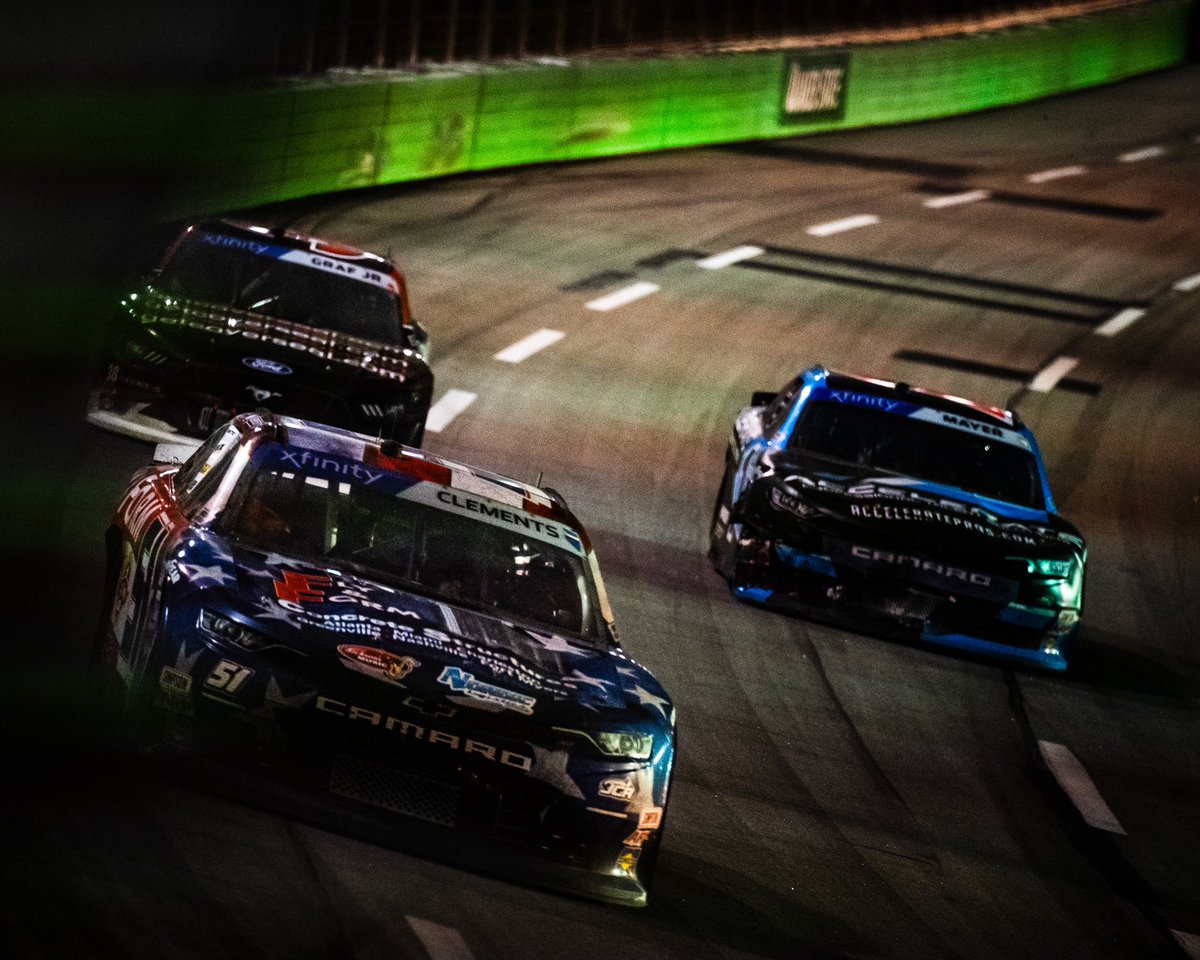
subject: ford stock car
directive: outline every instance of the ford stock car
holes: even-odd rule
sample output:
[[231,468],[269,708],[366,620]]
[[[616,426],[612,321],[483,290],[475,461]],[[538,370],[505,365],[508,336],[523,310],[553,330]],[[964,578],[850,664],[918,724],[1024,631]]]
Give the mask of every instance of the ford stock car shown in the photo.
[[1065,671],[1079,627],[1087,550],[1079,531],[1057,513],[1040,453],[1031,431],[1010,412],[896,383],[813,368],[799,375],[776,394],[761,393],[737,416],[712,520],[709,554],[739,599],[845,624],[1019,661],[1056,671]]
[[96,426],[154,442],[190,442],[193,446],[238,412],[265,408],[419,446],[434,384],[427,360],[427,335],[410,313],[404,277],[389,260],[358,249],[285,230],[212,218],[186,227],[120,303],[109,331],[104,361],[88,400],[87,417]]
[[644,905],[663,826],[674,753],[675,710],[660,683],[621,649],[589,536],[558,494],[386,441],[282,416],[249,412],[231,419],[180,465],[156,463],[134,475],[108,534],[110,576],[95,657],[125,732],[142,755],[188,777],[234,786],[232,793],[429,856],[625,905]]

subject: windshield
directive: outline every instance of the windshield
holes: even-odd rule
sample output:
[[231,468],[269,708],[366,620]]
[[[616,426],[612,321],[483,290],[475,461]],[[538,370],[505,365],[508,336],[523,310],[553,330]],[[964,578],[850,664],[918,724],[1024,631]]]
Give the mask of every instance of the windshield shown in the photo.
[[356,483],[263,465],[242,475],[222,525],[233,538],[273,552],[357,570],[367,577],[374,575],[433,597],[540,628],[594,640],[599,636],[595,593],[583,559],[534,537]]
[[791,449],[827,456],[846,463],[870,467],[946,485],[989,498],[1037,509],[1045,507],[1036,459],[1029,452],[1007,442],[859,406],[825,401],[812,401],[803,409],[787,446]]
[[308,266],[229,246],[218,246],[203,240],[211,234],[193,233],[186,237],[162,269],[156,284],[165,294],[219,304],[390,344],[400,343],[400,322],[397,296],[384,287]]

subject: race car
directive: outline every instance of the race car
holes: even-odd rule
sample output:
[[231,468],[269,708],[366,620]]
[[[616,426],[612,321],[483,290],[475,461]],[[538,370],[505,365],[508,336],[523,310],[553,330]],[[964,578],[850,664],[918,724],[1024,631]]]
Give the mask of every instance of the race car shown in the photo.
[[241,411],[262,409],[316,420],[415,445],[421,442],[433,387],[426,332],[411,315],[404,277],[390,261],[371,253],[283,229],[211,218],[185,227],[120,303],[109,329],[103,361],[88,400],[87,419],[97,426],[148,441],[198,444],[214,429]]
[[135,474],[117,509],[107,538],[109,577],[95,660],[126,736],[150,761],[308,818],[420,853],[625,905],[645,905],[662,831],[674,756],[675,708],[660,683],[621,649],[590,538],[560,494],[391,442],[279,415],[251,413],[232,418],[181,464],[156,463]]
[[738,599],[836,623],[976,652],[1057,671],[1066,671],[1080,624],[1087,550],[1079,530],[1057,513],[1041,454],[1031,431],[1012,412],[894,382],[814,367],[800,374],[776,393],[757,393],[736,418],[711,522],[710,557]]

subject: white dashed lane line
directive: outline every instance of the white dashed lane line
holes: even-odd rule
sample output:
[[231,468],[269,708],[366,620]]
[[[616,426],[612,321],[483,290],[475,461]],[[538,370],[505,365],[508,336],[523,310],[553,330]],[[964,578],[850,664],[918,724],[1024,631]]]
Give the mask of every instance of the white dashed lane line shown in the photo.
[[970,203],[988,199],[991,195],[990,191],[982,189],[978,189],[960,193],[931,198],[923,202],[926,208],[936,209]]
[[1039,739],[1038,744],[1042,756],[1056,780],[1090,827],[1126,836],[1125,830],[1104,801],[1082,764],[1066,746]]
[[1035,392],[1050,392],[1066,374],[1070,372],[1079,362],[1075,357],[1061,356],[1054,360],[1035,375],[1028,385],[1028,389]]
[[458,930],[417,917],[406,916],[407,921],[423,945],[431,960],[474,960],[473,955]]
[[1155,145],[1121,154],[1118,158],[1119,162],[1126,163],[1130,163],[1137,162],[1161,156],[1166,153],[1166,149],[1160,145]]
[[1143,309],[1130,307],[1120,311],[1103,324],[1096,328],[1094,332],[1098,335],[1109,337],[1114,336],[1134,323],[1147,312]]
[[609,294],[591,301],[585,305],[587,309],[604,312],[612,310],[659,291],[659,286],[649,282],[638,282]]
[[564,338],[564,332],[548,329],[541,329],[493,355],[495,360],[516,364]]
[[760,255],[764,253],[764,248],[752,245],[744,245],[696,261],[696,266],[704,269],[713,270],[720,269],[728,266]]
[[1028,182],[1038,184],[1064,178],[1082,175],[1087,173],[1087,168],[1081,165],[1072,165],[1063,167],[1049,169],[1029,174],[1025,177]]
[[1173,286],[1174,290],[1180,292],[1190,292],[1200,288],[1200,272],[1175,282]]
[[880,219],[877,215],[863,214],[808,227],[806,231],[809,235],[823,237],[879,223]]
[[475,393],[457,389],[449,389],[447,393],[431,406],[426,419],[426,431],[437,433],[443,431],[454,419],[471,405],[477,397]]

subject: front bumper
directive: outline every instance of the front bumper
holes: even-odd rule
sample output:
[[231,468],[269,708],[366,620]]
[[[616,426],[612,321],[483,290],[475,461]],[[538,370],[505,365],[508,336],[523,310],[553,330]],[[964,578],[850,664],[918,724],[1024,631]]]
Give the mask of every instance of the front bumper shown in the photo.
[[1078,627],[1078,611],[1046,603],[1001,602],[934,588],[925,583],[848,568],[826,553],[805,552],[764,541],[756,545],[758,555],[753,562],[740,563],[731,584],[732,592],[741,600],[822,620],[842,627],[982,654],[990,657],[1024,663],[1059,673],[1067,670]]
[[[310,821],[439,861],[512,880],[630,906],[645,905],[661,832],[662,812],[645,789],[639,791],[643,803],[621,803],[597,796],[594,786],[606,778],[647,785],[646,763],[593,761],[568,777],[563,757],[550,758],[531,743],[480,728],[478,743],[493,751],[493,757],[464,752],[473,731],[461,724],[411,714],[363,696],[371,681],[317,707],[316,699],[279,691],[294,688],[277,674],[264,680],[262,665],[253,661],[258,679],[270,692],[259,706],[247,683],[248,700],[206,694],[203,686],[220,655],[204,652],[185,674],[172,667],[154,667],[145,686],[145,721],[138,725],[143,752],[181,776],[232,797],[256,801]],[[549,766],[535,778],[517,762],[497,763],[504,750]],[[368,703],[394,725],[371,723],[369,708],[349,705]],[[412,719],[405,733],[398,732],[405,717]],[[438,726],[440,742],[430,743]],[[562,767],[552,776],[557,758]]]

